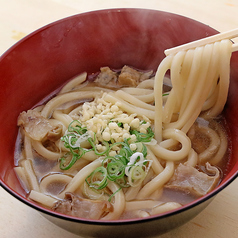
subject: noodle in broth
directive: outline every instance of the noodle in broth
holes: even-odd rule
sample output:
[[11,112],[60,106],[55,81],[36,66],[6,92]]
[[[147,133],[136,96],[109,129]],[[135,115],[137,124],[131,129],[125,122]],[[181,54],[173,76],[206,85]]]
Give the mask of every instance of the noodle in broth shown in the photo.
[[[231,50],[232,43],[228,39],[167,56],[160,64],[154,77],[151,72],[143,73],[126,66],[119,73],[106,67],[102,68],[101,72],[94,82],[88,82],[86,72],[75,78],[65,85],[56,96],[44,104],[26,112],[22,112],[18,118],[19,136],[16,146],[16,165],[15,170],[24,188],[29,194],[29,199],[60,213],[97,220],[109,220],[145,217],[176,209],[198,197],[205,195],[215,188],[222,178],[222,165],[228,158],[229,145],[225,128],[219,117],[225,105],[228,93]],[[170,77],[165,76],[169,71]]]

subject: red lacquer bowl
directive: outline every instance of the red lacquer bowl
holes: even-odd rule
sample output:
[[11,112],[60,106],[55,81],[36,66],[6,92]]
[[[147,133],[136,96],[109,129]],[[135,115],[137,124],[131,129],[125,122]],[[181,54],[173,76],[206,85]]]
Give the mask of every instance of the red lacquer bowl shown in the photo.
[[208,26],[187,18],[173,14],[159,11],[140,9],[114,9],[90,12],[73,16],[48,25],[29,35],[9,49],[0,59],[0,106],[1,110],[0,119],[0,182],[2,187],[16,198],[30,207],[39,211],[48,219],[63,228],[82,236],[91,237],[142,237],[159,235],[183,224],[201,212],[211,201],[213,197],[227,186],[237,177],[238,171],[238,122],[237,118],[238,110],[236,106],[238,99],[238,54],[233,52],[231,64],[231,85],[228,100],[224,113],[231,131],[232,151],[232,157],[229,165],[229,169],[220,185],[211,193],[175,211],[140,219],[113,221],[93,221],[85,219],[74,218],[56,213],[40,206],[26,199],[26,193],[21,187],[13,171],[14,163],[14,145],[17,134],[17,117],[21,111],[29,109],[74,76],[84,71],[91,73],[99,71],[101,66],[107,66],[118,69],[125,65],[130,65],[139,69],[151,69],[156,70],[161,61],[165,56],[163,50],[217,33],[218,32]]

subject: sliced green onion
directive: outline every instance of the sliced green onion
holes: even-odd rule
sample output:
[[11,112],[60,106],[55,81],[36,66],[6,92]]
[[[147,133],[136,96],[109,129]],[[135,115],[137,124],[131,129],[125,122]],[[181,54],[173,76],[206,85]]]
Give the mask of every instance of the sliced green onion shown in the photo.
[[125,160],[121,160],[121,159],[117,157],[107,156],[102,162],[102,166],[106,167],[107,171],[107,175],[109,180],[114,181],[123,177],[124,176],[126,163]]
[[116,183],[122,188],[127,188],[131,186],[128,184],[127,178],[128,177],[124,176],[121,178],[116,180],[115,183]]
[[109,180],[114,181],[121,178],[125,175],[125,165],[119,160],[117,161],[113,161],[109,163],[108,163],[107,167],[108,179],[111,179]]
[[168,96],[169,94],[170,93],[166,93],[162,94],[162,96]]
[[[67,152],[64,156],[59,159],[60,163],[60,169],[63,170],[67,170],[71,168],[75,163],[76,161],[82,157],[85,153],[89,151],[89,150],[82,148],[78,148],[78,153],[76,153],[71,150],[71,153]],[[71,154],[72,158],[70,162],[66,165],[66,158],[70,156]]]
[[151,140],[154,136],[154,134],[151,128],[152,127],[148,127],[147,129],[147,133],[142,133],[135,130],[131,130],[130,133],[135,135],[137,139],[138,142],[150,142]]
[[137,152],[141,152],[145,158],[147,155],[147,149],[145,144],[141,142],[137,142],[139,143],[135,143],[137,147],[137,151],[136,149]]
[[118,122],[117,125],[122,128],[123,128],[123,123],[122,122]]
[[134,180],[139,180],[144,179],[145,173],[145,172],[141,166],[133,166],[130,172],[131,172],[131,178]]
[[140,166],[132,166],[129,172],[128,180],[128,184],[129,182],[130,186],[135,187],[141,184],[141,183],[144,179],[146,175],[146,174],[142,167]]
[[102,152],[98,152],[95,144],[93,140],[91,139],[93,138],[88,138],[89,143],[91,144],[92,148],[93,149],[95,154],[99,156],[103,155],[109,152],[110,146],[109,148],[109,143],[107,141],[103,141],[103,143],[106,147],[106,150]]
[[82,127],[82,124],[77,120],[75,120],[71,122],[68,127],[68,131],[71,132],[75,132],[81,135],[87,132],[87,128],[86,127]]
[[[101,167],[96,168],[86,179],[86,181],[89,187],[99,190],[100,190],[106,187],[108,183],[107,178],[107,172],[106,168],[105,168],[101,166]],[[90,181],[87,180],[91,179],[90,180]]]
[[120,188],[112,194],[109,198],[108,201],[111,202],[111,200],[115,195],[117,193],[122,189]]

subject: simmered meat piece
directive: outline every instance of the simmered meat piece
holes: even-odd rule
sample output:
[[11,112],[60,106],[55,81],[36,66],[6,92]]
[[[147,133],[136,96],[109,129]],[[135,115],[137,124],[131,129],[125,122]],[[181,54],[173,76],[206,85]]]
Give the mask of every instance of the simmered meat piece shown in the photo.
[[140,81],[141,73],[127,66],[124,66],[122,69],[120,74],[118,78],[118,84],[124,86],[130,86],[134,87],[138,85]]
[[56,203],[56,204],[53,208],[54,211],[64,214],[78,217],[90,219],[94,219],[98,220],[99,219],[105,214],[113,211],[113,207],[111,203],[107,201],[98,200],[94,200],[84,199],[75,195],[71,193],[66,193],[65,195],[65,199]]
[[94,82],[99,84],[102,86],[107,86],[111,87],[120,86],[118,87],[125,86],[129,86],[134,87],[136,86],[142,81],[150,78],[153,72],[154,71],[142,72],[138,71],[128,66],[124,66],[121,71],[122,72],[118,73],[112,70],[108,67],[101,67],[100,70],[101,71],[97,77]]
[[27,112],[23,112],[19,115],[18,120],[18,126],[21,126],[24,130],[27,135],[31,138],[38,141],[42,140],[44,138],[54,141],[55,141],[60,138],[62,131],[62,127],[59,125],[55,126],[51,125],[49,120],[41,116],[41,115],[38,111],[32,110],[28,110]]
[[145,72],[141,72],[134,69],[128,66],[124,66],[122,69],[120,74],[118,78],[118,84],[122,86],[127,86],[136,87],[140,82],[150,78],[153,72],[154,71]]
[[212,166],[208,163],[206,163],[206,169],[209,174],[213,174],[210,177],[207,173],[199,172],[199,171],[193,167],[188,165],[179,164],[173,176],[169,182],[166,185],[167,188],[175,189],[185,191],[197,196],[202,196],[206,194],[216,187],[218,183],[220,178],[220,174],[218,169],[216,167]]
[[46,140],[47,139],[54,142],[61,138],[62,134],[62,127],[61,125],[57,125],[55,126],[49,131],[48,132],[46,136]]
[[109,67],[101,67],[100,70],[101,71],[95,80],[96,83],[98,83],[103,86],[109,85],[109,86],[114,84],[115,87],[117,80],[117,78],[118,76],[116,72],[112,71]]

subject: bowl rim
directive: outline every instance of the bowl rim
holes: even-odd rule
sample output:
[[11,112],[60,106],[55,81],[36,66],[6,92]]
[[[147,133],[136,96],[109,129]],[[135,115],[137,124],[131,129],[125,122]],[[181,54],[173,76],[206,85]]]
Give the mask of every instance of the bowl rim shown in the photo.
[[[209,193],[181,207],[174,210],[158,214],[143,218],[139,218],[116,220],[98,220],[88,219],[66,215],[53,211],[35,203],[29,200],[15,191],[9,186],[0,178],[0,186],[7,192],[21,202],[26,205],[38,211],[47,215],[52,216],[64,220],[92,225],[106,226],[115,225],[119,225],[149,222],[149,221],[161,219],[175,215],[183,212],[197,206],[206,201],[212,198],[224,189],[234,181],[238,176],[238,169],[224,182],[222,183],[216,188]],[[35,30],[24,37],[15,43],[0,56],[0,61],[7,56],[10,51],[14,50],[18,45],[32,37],[37,34],[53,26],[65,21],[81,16],[93,14],[97,13],[116,12],[120,12],[122,11],[130,13],[142,11],[162,13],[166,13],[170,15],[178,16],[181,18],[188,20],[188,19],[201,24],[206,25],[206,24],[185,16],[165,11],[146,8],[108,8],[110,9],[95,10],[89,11],[68,16],[45,25]],[[211,27],[207,26],[212,29],[218,33],[218,31]]]

